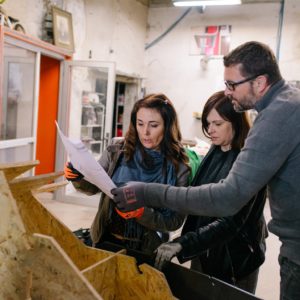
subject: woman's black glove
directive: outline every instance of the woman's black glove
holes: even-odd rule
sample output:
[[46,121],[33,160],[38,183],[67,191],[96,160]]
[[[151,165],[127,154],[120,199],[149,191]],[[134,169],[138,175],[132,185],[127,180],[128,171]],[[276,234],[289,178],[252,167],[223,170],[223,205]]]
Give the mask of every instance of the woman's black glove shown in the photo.
[[79,171],[74,168],[71,162],[66,162],[64,169],[64,174],[65,178],[69,181],[76,181],[80,180],[84,177]]

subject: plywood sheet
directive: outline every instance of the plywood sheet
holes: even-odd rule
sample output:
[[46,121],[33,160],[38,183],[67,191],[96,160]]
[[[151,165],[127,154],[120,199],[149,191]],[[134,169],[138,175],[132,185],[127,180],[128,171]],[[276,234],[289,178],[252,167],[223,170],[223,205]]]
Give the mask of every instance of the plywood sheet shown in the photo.
[[0,166],[0,170],[4,172],[5,176],[7,179],[9,181],[13,179],[31,169],[39,164],[39,161],[37,160],[35,161],[23,162],[11,164],[1,164]]
[[118,253],[114,253],[85,246],[69,229],[45,208],[33,195],[32,191],[44,191],[57,188],[62,184],[50,183],[61,174],[60,173],[12,179],[36,164],[32,162],[27,165],[15,164],[11,166],[0,166],[0,210],[2,214],[0,221],[0,280],[1,284],[0,299],[122,299],[174,299],[163,274],[146,265],[138,267],[134,258]]

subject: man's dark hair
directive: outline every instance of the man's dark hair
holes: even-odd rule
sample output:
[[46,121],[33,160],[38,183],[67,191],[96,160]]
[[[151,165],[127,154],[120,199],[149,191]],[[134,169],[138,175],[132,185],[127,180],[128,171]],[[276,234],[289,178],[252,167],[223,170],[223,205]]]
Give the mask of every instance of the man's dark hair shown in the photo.
[[262,43],[254,41],[250,41],[243,44],[239,46],[233,50],[223,58],[224,66],[229,67],[241,64],[240,69],[241,74],[245,77],[249,77],[257,75],[267,75],[268,79],[268,84],[272,85],[273,84],[282,78],[276,58],[273,52],[270,47]]

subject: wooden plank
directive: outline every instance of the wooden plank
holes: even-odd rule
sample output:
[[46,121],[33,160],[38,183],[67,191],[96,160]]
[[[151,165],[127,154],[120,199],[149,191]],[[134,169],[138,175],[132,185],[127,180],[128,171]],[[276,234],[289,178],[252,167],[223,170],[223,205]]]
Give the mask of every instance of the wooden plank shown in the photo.
[[92,284],[100,295],[105,299],[130,299],[134,300],[145,299],[174,299],[171,291],[163,274],[155,269],[145,264],[138,268],[136,265],[134,258],[121,255],[119,251],[111,256],[82,271],[85,276]]
[[32,249],[28,252],[24,261],[24,266],[32,270],[32,282],[31,295],[32,299],[80,299],[84,300],[89,299],[103,299],[84,276],[80,272],[73,262],[54,239],[50,237],[38,234],[34,234],[32,238]]
[[174,295],[173,297],[171,290],[163,273],[162,273],[156,269],[146,264],[143,264],[139,266],[140,271],[144,274],[143,275],[140,279],[141,285],[147,286],[147,287],[151,293],[153,298],[151,299],[159,299],[157,298],[166,299],[174,299]]
[[[98,300],[103,299],[84,276],[80,272],[63,250],[53,238],[41,235],[28,236],[24,235],[17,240],[13,238],[0,246],[0,256],[2,263],[0,269],[1,288],[0,291],[0,299],[70,299],[87,300],[85,299]],[[29,249],[26,245],[30,245]]]
[[16,163],[2,164],[0,164],[0,170],[3,171],[8,181],[9,181],[24,173],[39,164],[39,162],[37,159],[36,161],[32,161]]
[[66,186],[69,183],[66,181],[62,181],[60,182],[53,183],[51,184],[43,185],[43,186],[36,189],[34,189],[31,191],[35,194],[43,193],[48,192],[52,192],[58,189],[59,188]]
[[18,237],[25,233],[25,229],[23,224],[15,201],[14,201],[7,182],[4,172],[0,170],[0,204],[1,202],[0,209],[1,213],[0,224],[0,244],[8,240],[14,236]]
[[22,299],[31,297],[35,299],[103,299],[148,299],[174,299],[163,274],[148,266],[139,269],[134,258],[121,254],[88,247],[83,244],[66,226],[52,215],[32,194],[32,190],[38,188],[45,183],[56,178],[59,174],[42,175],[34,177],[15,179],[7,183],[4,171],[0,171],[0,211],[5,213],[0,220],[0,281],[5,283],[0,290],[0,299]]
[[0,293],[0,299],[16,299],[20,300],[29,298],[25,298],[27,292],[28,286],[26,287],[28,269],[22,267],[21,264],[24,259],[26,254],[30,248],[28,242],[28,238],[26,234],[22,235],[17,234],[8,239],[4,242],[0,244],[0,280],[1,284]]
[[28,191],[35,190],[45,185],[53,183],[54,180],[63,175],[63,172],[53,172],[55,173],[44,174],[36,176],[18,178],[13,180],[9,182],[10,187],[14,194],[21,193],[24,191]]
[[118,281],[116,280],[117,268],[117,261],[116,256],[124,252],[124,250],[122,250],[113,255],[81,271],[84,275],[95,288],[100,295],[105,299],[118,299],[120,298],[118,286]]
[[[13,213],[19,215],[19,221],[24,230],[30,234],[37,233],[53,236],[65,250],[80,270],[85,268],[113,254],[107,251],[103,251],[85,246],[69,229],[46,209],[32,194],[31,189],[35,189],[48,182],[60,176],[60,174],[55,173],[48,175],[43,175],[32,177],[16,179],[7,184],[2,170],[0,172],[3,175],[2,180],[2,186],[0,191],[1,195],[1,212],[4,212],[3,216],[0,220],[0,241],[6,240],[8,235],[12,235],[9,230],[10,226],[16,226],[17,221],[14,217],[14,221],[10,223],[9,220],[12,216],[12,206],[16,206]],[[2,201],[3,195],[11,196],[6,202]],[[21,167],[26,167],[25,165]]]
[[4,172],[0,170],[0,209],[1,213],[0,224],[0,280],[1,284],[0,293],[0,299],[30,299],[30,295],[35,299],[102,299],[85,277],[79,271],[75,265],[58,244],[52,237],[46,237],[39,235],[32,235],[26,232],[26,226],[24,226],[15,200],[12,196]]
[[119,251],[106,258],[101,261],[94,264],[85,269],[81,270],[82,274],[85,274],[92,270],[99,265],[107,261],[114,259],[117,255],[122,254],[126,254],[126,249],[123,249]]
[[27,276],[27,270],[20,269],[20,261],[22,261],[22,255],[31,248],[25,228],[22,222],[16,203],[13,198],[8,185],[4,171],[0,171],[0,209],[1,213],[0,224],[0,278],[1,285],[0,292],[0,299],[25,299],[26,293],[25,289]]
[[87,247],[71,232],[67,226],[60,221],[52,214],[32,195],[31,190],[27,190],[25,185],[21,185],[21,181],[20,184],[15,184],[11,185],[12,193],[15,199],[22,219],[27,232],[32,234],[34,233],[38,233],[54,237],[55,239],[66,252],[79,269],[80,270],[84,269],[93,264],[113,254],[107,251],[100,251],[93,248]]
[[118,280],[119,299],[125,300],[130,299],[138,300],[139,299],[165,299],[163,300],[175,299],[164,276],[164,274],[153,268],[147,265],[142,265],[138,267],[134,264],[130,264],[122,257],[118,255],[118,272],[117,276]]

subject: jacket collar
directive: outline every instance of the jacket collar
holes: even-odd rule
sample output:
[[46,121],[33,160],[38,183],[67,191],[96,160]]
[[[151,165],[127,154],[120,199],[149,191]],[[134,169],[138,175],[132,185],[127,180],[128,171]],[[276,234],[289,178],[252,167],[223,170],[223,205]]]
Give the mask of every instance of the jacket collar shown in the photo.
[[254,109],[259,112],[266,108],[272,101],[274,98],[274,94],[276,94],[278,90],[282,88],[285,84],[285,80],[281,79],[273,85],[271,87],[263,97],[255,104]]

